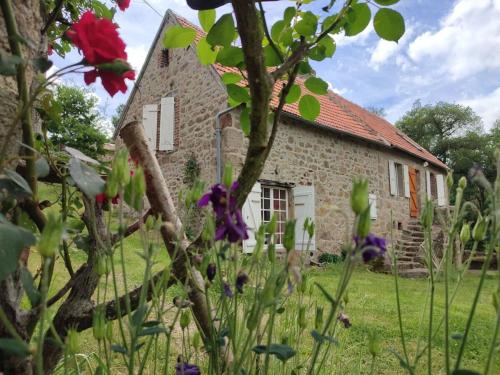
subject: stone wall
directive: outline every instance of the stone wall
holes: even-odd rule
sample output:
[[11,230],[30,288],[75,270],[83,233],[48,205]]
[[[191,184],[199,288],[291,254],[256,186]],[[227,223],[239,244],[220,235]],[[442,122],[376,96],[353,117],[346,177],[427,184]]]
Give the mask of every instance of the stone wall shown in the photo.
[[[156,154],[168,185],[175,200],[183,186],[185,163],[193,154],[201,167],[201,180],[214,183],[215,179],[215,114],[227,106],[226,94],[215,70],[210,66],[203,66],[199,63],[195,52],[192,48],[169,50],[169,66],[162,66],[161,61],[163,47],[161,42],[164,30],[176,21],[169,15],[159,39],[153,50],[150,60],[144,72],[138,88],[135,90],[124,120],[124,124],[134,120],[141,121],[143,106],[147,104],[160,104],[161,97],[168,96],[176,96],[176,127],[174,132],[175,144],[175,151],[157,151]],[[121,141],[117,138],[117,146],[121,146]]]
[[[316,247],[319,252],[339,252],[347,230],[351,227],[353,217],[350,210],[349,200],[353,177],[369,178],[369,191],[377,196],[377,219],[373,220],[373,232],[390,238],[391,230],[395,238],[399,237],[400,232],[399,228],[404,228],[410,219],[409,198],[390,196],[388,160],[392,160],[416,168],[419,172],[419,194],[425,194],[425,169],[421,160],[396,150],[384,148],[364,141],[292,120],[287,118],[280,125],[273,148],[266,163],[261,178],[286,184],[290,183],[298,185],[315,185],[315,199]],[[223,138],[224,162],[231,162],[238,171],[243,164],[244,156],[242,152],[245,148],[247,143],[238,127],[238,116],[234,114],[233,126],[223,129]],[[444,173],[441,171],[428,167],[431,172]],[[338,210],[347,213],[347,223],[344,215],[340,214]],[[293,216],[293,202],[290,202],[290,211]],[[420,195],[419,201],[424,203],[424,196]]]

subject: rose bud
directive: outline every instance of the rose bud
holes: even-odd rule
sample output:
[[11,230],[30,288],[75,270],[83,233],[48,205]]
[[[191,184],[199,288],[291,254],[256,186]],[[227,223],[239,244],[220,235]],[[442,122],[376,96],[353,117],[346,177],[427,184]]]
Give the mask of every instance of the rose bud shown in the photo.
[[450,172],[448,172],[446,179],[446,181],[448,189],[449,191],[452,187],[454,182],[453,175],[450,170]]
[[368,206],[359,216],[358,220],[357,229],[357,234],[360,238],[364,238],[370,233],[371,224],[370,207]]
[[465,189],[467,185],[467,178],[464,176],[462,176],[459,180],[458,185],[460,188]]
[[463,245],[465,245],[469,240],[471,236],[470,226],[468,223],[464,223],[461,229],[460,234],[460,239]]
[[190,313],[188,310],[184,310],[181,314],[179,324],[180,322],[181,329],[183,329],[187,328],[190,323]]
[[482,241],[485,237],[487,224],[485,219],[481,216],[479,216],[473,229],[472,235],[474,240],[477,241]]
[[285,223],[285,231],[283,241],[283,245],[287,251],[288,252],[289,252],[294,249],[295,245],[295,228],[296,220],[290,220]]
[[352,211],[358,215],[359,215],[365,211],[369,205],[368,194],[368,180],[354,180],[353,183],[351,195],[350,199]]
[[65,342],[66,346],[65,346],[68,353],[70,354],[74,354],[78,353],[79,350],[78,333],[75,329],[69,329],[67,335]]
[[45,258],[52,257],[55,253],[58,248],[63,232],[63,224],[60,217],[56,217],[55,213],[50,213],[47,217],[47,223],[46,223],[40,238],[38,245],[38,250],[41,255]]

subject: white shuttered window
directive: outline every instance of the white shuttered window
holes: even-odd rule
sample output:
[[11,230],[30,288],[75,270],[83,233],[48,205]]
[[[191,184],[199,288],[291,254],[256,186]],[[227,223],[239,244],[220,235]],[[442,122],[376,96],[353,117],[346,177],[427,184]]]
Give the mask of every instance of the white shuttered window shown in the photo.
[[445,186],[444,175],[440,174],[436,176],[437,192],[437,196],[438,206],[444,206],[446,205]]
[[169,151],[174,150],[174,139],[175,117],[175,97],[165,97],[161,99],[160,127],[160,131],[159,150],[165,151]]
[[248,239],[243,242],[243,250],[248,253],[253,251],[256,244],[256,240],[255,235],[261,224],[261,186],[258,181],[253,187],[246,200],[243,206],[242,211],[243,219],[247,225]]
[[155,151],[157,142],[157,132],[158,110],[158,105],[154,104],[148,104],[143,107],[143,113],[142,122],[144,129],[146,138],[149,146],[151,150]]
[[[315,220],[315,197],[314,186],[298,186],[293,189],[294,205],[294,210],[296,222],[295,233],[296,250],[306,250],[309,239],[307,232],[304,235],[304,221],[308,218],[314,222]],[[315,242],[315,236],[312,237],[309,250],[316,251]]]

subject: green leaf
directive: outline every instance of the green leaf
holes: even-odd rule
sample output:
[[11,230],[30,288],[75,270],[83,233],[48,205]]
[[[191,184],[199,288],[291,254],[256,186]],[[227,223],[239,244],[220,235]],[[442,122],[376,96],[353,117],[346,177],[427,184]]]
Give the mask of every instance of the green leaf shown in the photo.
[[268,352],[272,355],[275,355],[280,361],[285,362],[289,359],[295,356],[296,352],[290,346],[281,344],[269,344],[269,348],[265,345],[257,345],[251,350],[258,354],[264,354]]
[[20,357],[26,357],[30,355],[29,346],[24,341],[20,341],[16,339],[6,338],[0,338],[0,349],[13,355]]
[[219,18],[215,24],[211,28],[207,36],[207,42],[213,46],[221,45],[222,46],[230,46],[233,41],[235,37],[235,27],[233,18],[231,14],[225,14]]
[[312,332],[311,330],[311,335],[314,339],[314,340],[320,344],[321,344],[326,341],[327,341],[333,344],[338,345],[338,341],[334,338],[330,336],[326,336],[322,335],[318,331],[314,330]]
[[303,61],[299,63],[299,66],[298,73],[303,75],[308,74],[312,72],[312,68],[310,65],[307,61]]
[[75,158],[71,158],[69,162],[69,172],[75,183],[78,188],[90,199],[94,199],[96,195],[102,193],[104,190],[105,183],[95,170],[84,164],[80,162],[80,160]]
[[295,26],[295,30],[301,35],[305,37],[314,35],[316,31],[318,23],[318,21],[317,17],[313,13],[308,11],[302,14],[302,19],[298,22],[297,22]]
[[301,89],[299,85],[295,84],[293,84],[289,91],[288,95],[286,96],[285,101],[287,104],[291,104],[299,100],[301,95]]
[[336,50],[336,45],[334,41],[330,36],[327,35],[321,39],[318,44],[319,45],[323,46],[325,48],[324,53],[326,57],[332,57],[334,54]]
[[2,51],[0,51],[0,75],[11,76],[13,76],[17,74],[17,66],[22,63],[23,60],[18,56],[14,55],[8,54]]
[[33,193],[30,187],[24,178],[16,172],[12,170],[8,169],[5,170],[5,175],[18,186],[24,190],[24,191],[30,195],[34,194]]
[[299,110],[301,117],[307,120],[312,121],[316,119],[320,112],[320,104],[318,100],[314,96],[310,95],[305,95],[300,99],[299,106]]
[[366,3],[359,3],[361,4],[356,4],[351,7],[350,12],[353,17],[353,21],[347,22],[344,27],[345,29],[345,34],[348,36],[353,36],[358,34],[362,32],[368,25],[370,21],[371,17],[371,11],[369,7]]
[[202,38],[198,43],[196,49],[197,47],[197,54],[200,62],[204,65],[210,65],[216,62],[217,52],[213,50],[211,45],[206,41],[206,38]]
[[40,299],[40,293],[36,287],[35,287],[33,278],[30,272],[26,267],[22,267],[20,270],[21,281],[23,286],[24,291],[25,291],[32,306],[37,305]]
[[271,31],[271,36],[273,40],[278,41],[280,40],[281,34],[286,26],[287,26],[287,23],[283,20],[279,20],[272,26]]
[[481,375],[480,373],[472,370],[462,369],[456,369],[458,370],[454,370],[451,375]]
[[316,282],[315,281],[315,285],[318,287],[325,297],[332,305],[335,304],[335,300],[325,288],[320,284]]
[[318,43],[318,44],[309,51],[308,56],[311,59],[317,61],[323,61],[326,57],[326,48]]
[[325,95],[328,91],[328,83],[323,80],[317,77],[312,76],[314,77],[309,77],[304,83],[307,89],[313,93],[320,95]]
[[127,351],[123,346],[115,344],[111,345],[111,351],[118,353],[119,353],[123,354],[128,355]]
[[35,170],[37,178],[43,178],[49,175],[50,171],[50,167],[46,159],[44,158],[40,158],[35,161]]
[[17,269],[20,255],[23,249],[36,243],[36,239],[32,232],[20,227],[16,226],[9,222],[5,221],[5,222],[0,223],[0,259],[3,259],[0,263],[0,281],[4,280],[8,275]]
[[235,84],[240,82],[243,78],[240,74],[236,73],[227,72],[222,75],[221,78],[224,84]]
[[380,5],[385,6],[387,6],[392,5],[400,1],[398,0],[376,0],[374,1]]
[[158,326],[154,326],[152,327],[148,327],[143,329],[138,335],[139,336],[147,336],[156,335],[162,333],[168,333],[168,330],[164,327]]
[[163,46],[166,48],[185,48],[194,42],[196,35],[196,31],[191,28],[185,28],[178,25],[175,25],[168,28],[165,32],[163,40]]
[[250,96],[247,89],[243,87],[234,84],[230,84],[226,86],[229,97],[235,101],[237,103],[245,103],[250,101]]
[[198,17],[200,24],[202,28],[205,32],[209,32],[209,31],[214,24],[215,23],[216,13],[215,9],[209,9],[207,10],[202,10],[198,12]]
[[293,18],[296,14],[296,8],[294,7],[287,7],[284,12],[284,21],[289,24]]
[[217,56],[216,61],[225,66],[236,67],[243,63],[244,58],[243,53],[241,48],[231,46],[227,46],[220,50]]
[[98,161],[88,156],[79,150],[65,145],[64,150],[73,157],[82,161],[92,164],[98,165],[99,163]]
[[374,28],[376,32],[381,38],[389,41],[393,41],[397,42],[404,34],[405,30],[405,23],[403,18],[401,14],[391,9],[385,8],[381,8],[376,14],[374,18]]
[[114,16],[116,10],[108,8],[105,4],[100,1],[96,0],[92,0],[92,7],[97,17],[102,18],[108,18],[106,19],[112,20]]
[[242,109],[240,117],[240,126],[242,131],[244,135],[248,137],[250,133],[251,128],[250,117],[250,111],[248,107],[246,107]]
[[281,60],[280,58],[271,45],[266,45],[268,46],[264,47],[264,51],[265,65],[268,67],[272,67],[277,66],[281,64]]

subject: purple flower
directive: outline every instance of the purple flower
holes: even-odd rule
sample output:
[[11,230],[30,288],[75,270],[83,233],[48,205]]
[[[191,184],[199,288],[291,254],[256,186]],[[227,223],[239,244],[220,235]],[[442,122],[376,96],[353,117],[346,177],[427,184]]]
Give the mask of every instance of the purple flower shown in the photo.
[[234,295],[228,283],[224,283],[223,286],[223,291],[225,296],[229,298],[233,298]]
[[208,263],[206,274],[209,281],[213,281],[214,277],[215,279],[216,271],[216,266],[214,263],[210,263],[209,265]]
[[345,314],[340,312],[337,318],[342,324],[343,322],[344,328],[349,328],[353,325],[350,322],[349,317]]
[[355,240],[356,246],[360,247],[362,256],[364,262],[367,263],[376,258],[384,255],[387,249],[386,239],[379,237],[370,232],[361,244],[360,238],[356,235]]
[[211,203],[217,220],[217,226],[215,236],[216,241],[226,239],[233,244],[242,240],[248,239],[247,227],[241,215],[241,211],[237,206],[236,200],[234,193],[238,187],[238,183],[234,182],[229,190],[222,184],[213,185],[210,192],[204,195],[198,202],[198,207],[203,207]]
[[236,288],[239,293],[243,293],[243,287],[248,281],[248,275],[244,272],[239,272],[237,277],[236,280]]
[[178,363],[176,366],[176,375],[201,375],[201,371],[200,371],[199,367],[193,364],[185,363]]

